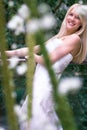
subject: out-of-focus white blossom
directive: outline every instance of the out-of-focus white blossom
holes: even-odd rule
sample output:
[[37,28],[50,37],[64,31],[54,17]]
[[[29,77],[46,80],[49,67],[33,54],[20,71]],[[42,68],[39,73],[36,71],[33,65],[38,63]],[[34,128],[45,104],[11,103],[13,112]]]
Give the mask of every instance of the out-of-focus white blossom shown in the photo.
[[52,29],[55,25],[56,27],[56,21],[53,15],[51,14],[47,14],[42,17],[43,18],[37,19],[31,19],[31,20],[27,22],[26,26],[27,32],[31,33],[35,33],[39,30],[41,29],[46,30]]
[[40,28],[40,24],[41,24],[39,20],[40,19],[34,19],[36,18],[32,19],[29,21],[28,22],[26,25],[27,32],[32,33],[36,33]]
[[12,98],[16,98],[17,96],[16,92],[12,92]]
[[40,25],[42,29],[47,29],[45,30],[50,29],[51,29],[56,25],[56,21],[54,16],[53,15],[49,13],[49,14],[44,15],[40,21],[41,24]]
[[24,4],[18,9],[18,13],[24,20],[25,18],[25,20],[29,18],[30,14],[30,11],[28,7],[26,7],[28,6]]
[[58,88],[58,92],[61,94],[65,95],[69,93],[70,92],[75,92],[81,88],[82,84],[82,80],[80,78],[74,77],[70,77],[72,78],[65,78],[60,81]]
[[11,0],[8,2],[8,4],[11,8],[12,7],[14,6],[14,2]]
[[11,45],[11,49],[17,49],[17,45],[18,44],[14,43]]
[[81,75],[81,72],[74,72],[75,76],[77,76]]
[[18,10],[18,13],[14,16],[12,18],[7,24],[7,27],[15,32],[15,35],[19,35],[21,33],[25,33],[25,26],[24,25],[27,19],[29,18],[30,14],[29,7],[28,9],[27,5],[23,4]]
[[9,68],[12,69],[16,67],[19,62],[19,58],[16,56],[12,57],[9,59]]
[[83,0],[79,0],[79,3],[82,4],[83,4]]
[[25,32],[24,23],[24,19],[18,15],[14,15],[16,16],[13,16],[11,20],[8,22],[7,27],[12,30],[15,31],[15,35],[19,35],[20,33],[24,33]]
[[37,18],[29,19],[30,13],[30,11],[28,7],[26,6],[28,5],[23,4],[18,10],[16,15],[12,17],[12,19],[8,22],[7,27],[12,30],[14,31],[15,35],[19,35],[21,33],[26,33],[24,32],[31,33],[35,33],[41,29],[43,30],[47,30],[51,29],[56,25],[56,21],[54,16],[50,13],[48,13],[50,9],[50,8],[47,4],[43,4],[39,5],[38,9],[40,14],[41,12],[42,14],[41,18]]
[[68,10],[68,8],[66,4],[64,3],[62,3],[59,9],[60,9],[60,11],[64,10]]
[[27,69],[27,64],[26,63],[22,63],[22,64],[17,66],[16,69],[16,70],[19,76],[20,75],[24,75],[26,73]]
[[45,3],[40,3],[42,4],[39,4],[38,8],[38,12],[42,14],[46,14],[49,10],[50,12],[50,8],[49,5]]
[[5,128],[1,127],[0,126],[0,130],[5,130]]

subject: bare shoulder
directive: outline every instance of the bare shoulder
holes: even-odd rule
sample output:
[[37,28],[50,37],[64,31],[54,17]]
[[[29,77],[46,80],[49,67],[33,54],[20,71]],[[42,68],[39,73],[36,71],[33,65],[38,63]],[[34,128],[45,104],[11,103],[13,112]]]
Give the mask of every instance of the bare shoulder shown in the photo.
[[78,42],[77,43],[81,41],[80,37],[76,34],[72,34],[74,35],[70,35],[69,38],[70,39],[74,42]]
[[63,41],[64,45],[63,43],[65,50],[66,48],[67,52],[69,52],[74,56],[78,53],[81,45],[81,43],[80,45],[81,41],[80,37],[76,34],[71,34],[73,35],[69,35],[64,38]]
[[65,41],[63,42],[67,45],[71,45],[69,46],[73,45],[74,46],[75,44],[75,46],[80,44],[78,43],[81,43],[81,41],[80,37],[76,34],[71,34],[73,35],[66,36],[63,41]]
[[68,38],[66,39],[70,40],[80,42],[80,38],[77,34],[73,34],[66,37]]
[[73,57],[76,56],[79,51],[81,47],[81,41],[80,37],[76,34],[74,34],[70,36],[68,40],[72,41],[68,43],[70,44],[67,45],[70,45],[72,49],[71,51],[71,55],[72,53]]

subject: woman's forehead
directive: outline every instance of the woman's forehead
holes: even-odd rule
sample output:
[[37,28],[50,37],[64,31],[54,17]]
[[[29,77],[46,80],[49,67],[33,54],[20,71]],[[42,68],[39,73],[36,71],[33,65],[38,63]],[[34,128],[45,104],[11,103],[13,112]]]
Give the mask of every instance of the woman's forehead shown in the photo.
[[74,8],[69,12],[72,12],[78,14],[76,10],[78,9]]

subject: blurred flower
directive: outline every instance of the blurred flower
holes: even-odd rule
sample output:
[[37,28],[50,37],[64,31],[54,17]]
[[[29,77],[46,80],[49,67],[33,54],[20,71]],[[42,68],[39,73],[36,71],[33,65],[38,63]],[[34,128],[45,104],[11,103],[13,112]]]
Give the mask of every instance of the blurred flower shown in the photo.
[[79,0],[79,4],[83,4],[83,0]]
[[[26,31],[30,33],[35,33],[41,29],[42,30],[46,30],[51,29],[56,25],[56,21],[54,16],[50,13],[48,13],[50,9],[50,7],[46,4],[40,4],[38,8],[40,14],[41,12],[42,14],[43,15],[39,18],[35,18],[29,19],[30,13],[30,11],[28,7],[26,6],[28,5],[23,4],[18,10],[16,15],[12,17],[12,19],[8,22],[7,27],[15,32],[15,35],[19,35],[21,33],[25,33]],[[42,13],[41,11],[42,9]]]
[[18,10],[18,12],[15,16],[14,15],[11,19],[7,24],[7,27],[15,32],[15,35],[19,35],[21,33],[25,33],[25,26],[24,26],[27,19],[29,18],[30,14],[29,7],[28,9],[27,5],[23,4]]
[[17,96],[16,92],[12,92],[12,98],[16,98]]
[[0,130],[6,130],[2,127],[0,127]]
[[13,56],[15,57],[11,57],[8,61],[9,61],[9,68],[12,69],[16,67],[19,62],[19,58],[17,56]]
[[42,14],[46,14],[49,10],[50,12],[50,8],[49,5],[45,3],[40,3],[42,4],[39,4],[38,8],[38,12]]
[[11,8],[12,7],[14,6],[14,2],[11,0],[8,2],[8,4]]
[[36,33],[40,28],[40,24],[41,24],[39,20],[35,18],[34,18],[30,20],[29,20],[26,25],[27,32],[32,33]]
[[8,22],[7,27],[12,30],[15,31],[15,35],[19,35],[20,33],[24,33],[25,32],[24,23],[24,19],[19,16],[20,15],[17,15],[13,16],[11,20]]
[[28,7],[26,7],[28,6],[24,4],[18,9],[18,13],[24,20],[25,18],[25,20],[29,18],[30,14],[30,11]]
[[67,12],[68,8],[67,5],[64,3],[62,3],[59,9],[61,11],[66,10]]
[[39,30],[42,29],[40,30],[44,29],[42,30],[48,30],[54,28],[52,27],[56,25],[56,21],[53,15],[51,14],[47,14],[45,15],[41,17],[43,18],[38,19],[34,18],[28,21],[26,25],[27,32],[31,33],[35,33]]
[[51,14],[49,13],[45,15],[41,18],[40,23],[41,23],[40,26],[42,29],[47,29],[45,30],[50,29],[51,29],[56,25],[56,21],[54,16]]
[[26,73],[27,69],[27,64],[26,63],[22,63],[22,64],[16,67],[16,72],[17,70],[18,75],[24,75]]
[[12,43],[11,48],[12,49],[17,49],[17,44],[16,43]]
[[59,93],[64,95],[70,92],[75,92],[75,91],[80,89],[82,85],[82,80],[81,79],[76,77],[71,77],[73,78],[65,78],[61,80],[58,87],[58,91]]

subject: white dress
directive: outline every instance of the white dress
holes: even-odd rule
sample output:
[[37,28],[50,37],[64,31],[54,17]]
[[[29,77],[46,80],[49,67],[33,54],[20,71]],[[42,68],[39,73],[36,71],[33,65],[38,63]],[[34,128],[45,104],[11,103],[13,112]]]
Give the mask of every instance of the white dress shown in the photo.
[[[32,121],[31,121],[33,125],[32,129],[35,130],[36,127],[36,130],[39,130],[39,126],[38,123],[42,124],[40,123],[44,121],[50,122],[49,123],[53,126],[51,127],[55,127],[54,130],[58,130],[62,129],[61,127],[57,127],[56,129],[55,124],[56,123],[60,122],[59,121],[54,109],[54,105],[55,105],[52,98],[52,93],[53,89],[48,72],[45,66],[41,65],[42,64],[37,64],[34,76],[33,87],[33,93],[32,110]],[[61,60],[56,61],[52,66],[53,69],[58,79],[59,77],[64,70],[72,60],[73,58],[73,57],[70,53],[68,54],[60,59]],[[47,48],[48,53],[52,52],[53,50],[61,44],[62,44],[62,40],[55,38],[50,40],[49,41],[46,45],[46,50]],[[22,111],[25,112],[27,112],[27,99],[28,99],[27,97],[22,107]]]

